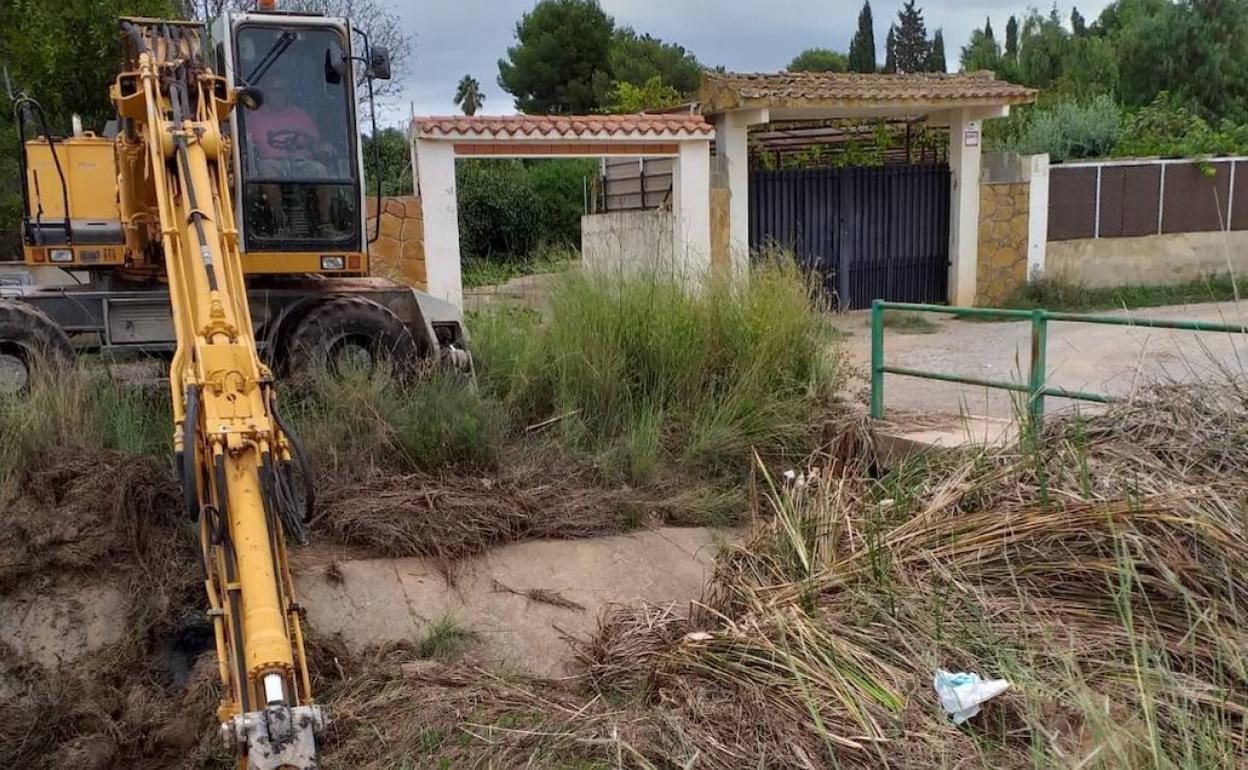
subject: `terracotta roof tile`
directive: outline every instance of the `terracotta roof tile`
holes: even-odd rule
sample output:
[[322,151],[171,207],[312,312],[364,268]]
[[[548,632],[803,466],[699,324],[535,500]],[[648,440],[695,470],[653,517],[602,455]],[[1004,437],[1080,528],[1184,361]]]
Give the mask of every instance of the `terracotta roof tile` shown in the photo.
[[839,73],[706,73],[702,85],[704,112],[740,106],[746,101],[766,101],[795,106],[805,102],[850,102],[946,101],[989,100],[1007,104],[1034,101],[1036,90],[996,79],[990,71],[967,73],[921,73],[889,74]]
[[714,128],[699,115],[685,114],[625,114],[621,115],[485,116],[471,116],[419,117],[413,119],[413,128],[418,134],[428,136],[490,136],[502,138],[572,138],[676,135],[680,136],[711,135]]

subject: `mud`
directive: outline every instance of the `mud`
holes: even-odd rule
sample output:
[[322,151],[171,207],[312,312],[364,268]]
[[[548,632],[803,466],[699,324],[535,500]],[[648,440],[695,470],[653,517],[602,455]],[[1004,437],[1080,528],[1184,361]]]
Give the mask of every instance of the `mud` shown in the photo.
[[[448,617],[473,639],[469,654],[476,665],[502,674],[561,676],[572,654],[564,636],[592,632],[599,608],[616,601],[649,600],[685,606],[700,596],[720,537],[704,529],[666,530],[652,527],[691,516],[698,499],[596,487],[586,479],[521,474],[495,479],[426,476],[392,478],[328,493],[309,548],[293,548],[300,598],[308,608],[310,653],[333,710],[345,672],[389,649],[418,650],[432,623]],[[64,451],[45,456],[0,505],[0,767],[165,769],[230,766],[215,737],[215,708],[220,696],[217,667],[203,604],[194,525],[185,515],[175,477],[162,460],[113,452],[87,454]],[[550,538],[591,538],[602,535],[618,536],[564,543]],[[387,558],[398,554],[424,554],[419,558]]]

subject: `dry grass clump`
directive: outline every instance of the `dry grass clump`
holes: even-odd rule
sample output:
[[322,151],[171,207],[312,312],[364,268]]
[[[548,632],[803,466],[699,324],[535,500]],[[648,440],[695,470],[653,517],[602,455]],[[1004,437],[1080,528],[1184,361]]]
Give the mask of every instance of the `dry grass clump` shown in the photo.
[[566,467],[562,470],[531,463],[511,466],[490,477],[449,473],[437,475],[426,473],[383,477],[328,491],[322,501],[316,526],[347,544],[362,546],[387,557],[426,556],[449,560],[477,554],[497,545],[524,540],[548,538],[575,539],[621,533],[654,524],[685,525],[711,523],[740,498],[738,493],[709,491],[698,487],[683,491],[600,487],[589,473]]
[[[682,740],[641,749],[656,766],[697,760],[697,767],[755,767],[762,756],[771,767],[916,767],[1240,767],[1248,745],[1248,445],[1236,438],[1248,418],[1243,389],[1160,390],[1151,404],[1129,404],[1089,420],[1056,423],[1025,452],[921,459],[875,480],[862,473],[811,471],[793,481],[777,482],[763,474],[768,513],[749,542],[722,556],[711,596],[675,643],[670,623],[656,628],[643,612],[606,618],[587,670],[600,688],[638,694]],[[1015,686],[961,730],[950,725],[936,705],[930,677],[937,666],[1008,678]],[[613,681],[601,672],[647,671]]]

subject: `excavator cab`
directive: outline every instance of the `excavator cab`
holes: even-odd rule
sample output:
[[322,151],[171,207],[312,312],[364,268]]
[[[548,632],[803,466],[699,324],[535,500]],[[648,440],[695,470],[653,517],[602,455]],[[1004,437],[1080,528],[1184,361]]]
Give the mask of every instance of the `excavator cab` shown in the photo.
[[390,73],[385,51],[371,48],[366,38],[342,19],[271,12],[226,13],[211,27],[217,69],[243,95],[229,122],[236,168],[235,195],[246,272],[340,271],[351,275],[367,272],[367,230],[363,200],[363,156],[358,138],[357,109],[363,87],[371,97],[371,79]]

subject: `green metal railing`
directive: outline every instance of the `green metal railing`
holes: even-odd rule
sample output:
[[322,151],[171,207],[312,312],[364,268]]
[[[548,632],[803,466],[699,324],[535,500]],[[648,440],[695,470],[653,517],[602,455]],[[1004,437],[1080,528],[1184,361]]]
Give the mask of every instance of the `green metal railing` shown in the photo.
[[[884,418],[884,374],[891,374],[999,389],[1027,394],[1027,409],[1032,418],[1042,419],[1045,411],[1045,398],[1050,396],[1101,403],[1109,403],[1117,399],[1108,395],[1068,389],[1046,384],[1046,358],[1048,325],[1051,321],[1209,332],[1248,334],[1248,326],[1197,321],[1147,319],[1050,311],[991,308],[978,308],[904,303],[875,300],[871,307],[871,390],[870,413],[874,419]],[[941,314],[977,318],[1010,318],[1031,321],[1031,344],[1029,374],[1027,383],[994,380],[887,365],[884,361],[884,313],[890,310]]]

